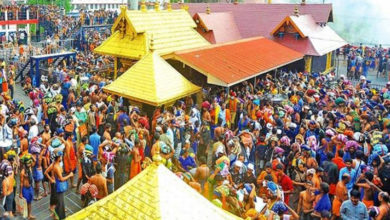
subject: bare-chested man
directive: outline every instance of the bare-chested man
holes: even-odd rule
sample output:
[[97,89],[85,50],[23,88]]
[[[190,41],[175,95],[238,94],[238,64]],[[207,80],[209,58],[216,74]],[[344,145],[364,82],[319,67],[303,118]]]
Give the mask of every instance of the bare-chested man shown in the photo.
[[22,129],[19,131],[20,139],[21,137],[20,144],[21,156],[22,156],[26,153],[28,152],[28,141],[27,136],[28,132],[26,130]]
[[203,192],[204,186],[204,185],[207,181],[208,178],[210,174],[210,170],[206,163],[206,158],[202,156],[202,157],[199,158],[199,163],[201,164],[197,167],[196,172],[194,176],[194,179],[200,184]]
[[62,172],[63,174],[63,170],[60,164],[62,160],[63,153],[59,151],[55,157],[55,161],[53,165],[53,174],[55,179],[56,195],[57,202],[56,206],[55,211],[59,219],[65,219],[65,212],[64,193],[68,190],[60,186],[65,184],[62,182],[66,182],[68,179],[73,177],[73,172],[70,172],[67,176],[63,177]]
[[304,220],[308,220],[312,219],[311,214],[313,211],[313,202],[315,198],[313,191],[313,184],[312,182],[308,182],[305,184],[306,190],[301,192],[300,191],[298,207],[297,209],[297,213],[300,213],[301,219]]
[[374,206],[374,190],[371,186],[367,181],[363,183],[359,183],[360,181],[363,177],[370,182],[372,182],[374,177],[373,173],[369,171],[360,176],[357,181],[356,185],[364,189],[364,196],[362,200],[362,201],[366,206],[368,208]]
[[348,190],[346,186],[346,185],[350,180],[350,176],[348,173],[344,173],[346,174],[343,174],[341,181],[338,182],[336,186],[336,190],[334,199],[332,205],[332,215],[333,213],[332,219],[335,220],[340,219],[340,209],[341,205],[344,201],[348,200]]
[[44,127],[44,132],[42,134],[42,144],[45,145],[46,145],[51,138],[50,129],[50,127],[47,123]]
[[390,218],[390,208],[389,204],[390,198],[388,193],[386,192],[380,192],[378,196],[378,199],[380,202],[381,203],[379,207],[379,214],[375,219],[381,220],[385,220]]
[[95,197],[99,200],[107,196],[108,194],[107,183],[106,178],[102,176],[102,166],[100,162],[98,162],[96,166],[96,174],[89,179],[89,183],[92,184],[96,185],[96,186],[98,190],[98,195]]
[[25,198],[27,203],[28,211],[28,218],[31,219],[35,219],[35,218],[32,214],[31,208],[31,204],[34,197],[34,191],[32,186],[33,182],[32,168],[33,158],[30,154],[27,154],[21,158],[22,165],[22,169],[20,175],[20,195],[19,193],[20,198]]

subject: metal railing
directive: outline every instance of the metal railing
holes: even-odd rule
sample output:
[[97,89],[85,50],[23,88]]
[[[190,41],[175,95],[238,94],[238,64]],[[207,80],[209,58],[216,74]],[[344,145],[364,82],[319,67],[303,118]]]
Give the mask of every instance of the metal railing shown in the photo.
[[[63,50],[72,50],[74,47],[74,39],[67,39],[65,40],[61,40],[55,41],[51,40],[50,43],[46,40],[38,42],[31,42],[31,45],[34,47],[38,48],[42,48],[41,53],[42,54],[57,53]],[[51,46],[50,50],[48,49],[49,43]]]
[[27,10],[29,9],[21,9],[23,10],[19,10],[13,11],[14,10],[8,11],[0,11],[0,21],[2,21],[9,20],[7,21],[22,20],[33,19],[37,19],[38,17],[38,11],[34,11],[30,10],[29,12],[29,16],[27,16]]

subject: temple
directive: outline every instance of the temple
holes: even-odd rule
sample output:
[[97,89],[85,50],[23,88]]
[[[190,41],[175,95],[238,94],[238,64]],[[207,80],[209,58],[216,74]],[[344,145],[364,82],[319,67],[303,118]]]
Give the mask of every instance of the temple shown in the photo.
[[115,57],[115,76],[117,73],[118,69],[128,70],[135,62],[143,57],[149,52],[151,47],[150,42],[153,37],[154,43],[153,50],[161,56],[165,56],[175,51],[209,45],[209,43],[195,30],[196,25],[187,11],[183,9],[171,10],[173,9],[163,10],[159,10],[159,5],[156,3],[156,10],[147,10],[145,5],[141,5],[141,10],[127,10],[126,7],[121,6],[121,13],[112,27],[112,35],[98,47],[93,51],[96,53]]
[[[333,21],[332,4],[307,4],[303,2],[300,4],[242,4],[237,3],[233,4],[223,3],[191,3],[187,4],[189,12],[196,22],[198,32],[211,43],[222,43],[245,38],[263,36],[304,54],[305,56],[305,71],[310,72],[315,72],[326,73],[334,69],[334,54],[336,50],[347,44],[344,40],[333,31],[327,24]],[[180,8],[183,4],[174,4],[173,8]],[[305,30],[305,35],[300,34]]]
[[151,164],[146,169],[117,190],[105,198],[70,216],[69,219],[83,219],[87,220],[104,219],[116,220],[131,219],[149,219],[158,220],[187,219],[239,220],[240,218],[221,209],[211,203],[203,196],[189,186],[162,164]]

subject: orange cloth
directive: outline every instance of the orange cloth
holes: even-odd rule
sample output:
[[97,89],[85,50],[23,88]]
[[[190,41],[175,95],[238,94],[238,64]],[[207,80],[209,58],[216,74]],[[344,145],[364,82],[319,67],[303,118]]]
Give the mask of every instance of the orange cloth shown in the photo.
[[[257,179],[258,182],[263,181],[268,174],[264,169],[260,174]],[[272,176],[274,182],[277,183],[277,181],[278,183],[277,178],[273,171],[272,171],[270,175]]]
[[232,99],[229,99],[229,108],[230,112],[235,112],[237,111],[237,107],[238,99],[236,98]]
[[374,207],[374,201],[372,200],[367,200],[363,199],[362,201],[366,206],[368,208],[372,207],[373,205]]
[[329,187],[329,194],[331,195],[335,195],[336,191],[336,184],[330,184]]
[[7,91],[8,93],[8,83],[4,81],[2,84],[2,91],[6,93]]
[[141,162],[135,162],[134,158],[131,162],[130,175],[130,179],[131,179],[141,172]]
[[340,210],[342,203],[338,200],[340,199],[335,198],[333,201],[332,206],[332,214],[336,216],[340,216]]
[[71,141],[67,141],[69,145],[69,155],[64,155],[64,164],[65,172],[68,173],[72,172],[76,169],[77,161],[74,149],[73,144]]

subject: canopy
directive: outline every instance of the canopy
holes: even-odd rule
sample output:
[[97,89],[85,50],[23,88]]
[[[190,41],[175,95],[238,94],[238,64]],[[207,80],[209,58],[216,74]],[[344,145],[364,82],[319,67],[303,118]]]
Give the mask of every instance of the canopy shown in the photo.
[[192,220],[225,220],[242,219],[219,208],[211,203],[205,198],[185,183],[163,165],[152,164],[143,171],[120,188],[105,198],[82,210],[69,217],[69,219],[81,219],[86,220],[105,219],[109,220],[138,219],[150,219],[157,220],[161,219],[172,220]]
[[106,92],[122,96],[128,99],[155,106],[159,106],[176,100],[193,94],[199,92],[201,88],[193,84],[184,77],[171,66],[155,52],[149,53],[128,70],[119,77],[113,82],[103,88]]
[[302,59],[304,55],[264,37],[256,37],[220,44],[216,44],[200,48],[182,51],[177,51],[174,58],[207,76],[207,82],[211,84],[228,87],[270,71],[284,66]]

